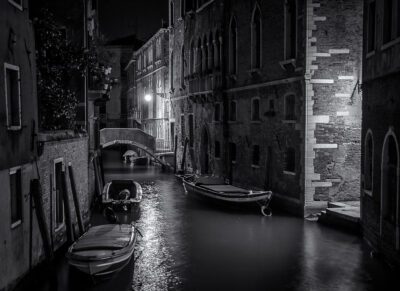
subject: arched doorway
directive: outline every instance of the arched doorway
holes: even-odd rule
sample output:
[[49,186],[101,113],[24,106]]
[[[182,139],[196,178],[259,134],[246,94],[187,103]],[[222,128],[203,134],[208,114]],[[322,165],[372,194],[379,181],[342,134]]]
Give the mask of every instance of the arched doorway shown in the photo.
[[390,130],[386,136],[383,146],[382,155],[381,182],[382,180],[381,191],[382,195],[381,199],[381,219],[382,227],[386,229],[391,228],[395,237],[388,238],[395,244],[397,249],[399,248],[399,231],[398,227],[399,223],[399,183],[399,151],[397,139],[392,130]]
[[204,126],[202,130],[201,139],[201,146],[200,157],[201,173],[204,174],[208,174],[209,172],[209,151],[210,153],[209,146],[209,136],[208,131],[206,126]]

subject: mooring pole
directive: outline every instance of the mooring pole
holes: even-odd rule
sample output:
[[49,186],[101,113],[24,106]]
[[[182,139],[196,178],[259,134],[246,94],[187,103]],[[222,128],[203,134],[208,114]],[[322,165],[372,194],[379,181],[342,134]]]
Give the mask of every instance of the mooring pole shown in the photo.
[[184,144],[184,148],[182,160],[181,166],[181,170],[183,173],[184,175],[185,171],[186,157],[187,148],[189,140],[190,139],[186,138]]
[[178,136],[176,135],[175,134],[174,150],[174,174],[178,173],[177,172],[177,150]]
[[84,227],[82,218],[81,213],[79,201],[78,196],[76,189],[76,185],[73,172],[72,164],[70,163],[69,162],[68,168],[71,187],[73,198],[75,210],[78,222],[79,232],[80,232],[79,235],[82,235],[84,232]]
[[71,210],[68,194],[68,193],[65,168],[62,172],[61,170],[61,177],[63,200],[64,210],[66,221],[67,239],[69,244],[73,242],[74,240],[72,226],[72,221],[71,214],[70,210]]

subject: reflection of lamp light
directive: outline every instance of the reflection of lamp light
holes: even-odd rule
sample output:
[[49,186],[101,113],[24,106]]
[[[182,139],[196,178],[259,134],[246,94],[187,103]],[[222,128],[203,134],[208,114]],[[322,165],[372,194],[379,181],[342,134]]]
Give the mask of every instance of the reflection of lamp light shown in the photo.
[[150,102],[152,99],[152,95],[148,94],[147,93],[144,97],[144,99],[146,102]]

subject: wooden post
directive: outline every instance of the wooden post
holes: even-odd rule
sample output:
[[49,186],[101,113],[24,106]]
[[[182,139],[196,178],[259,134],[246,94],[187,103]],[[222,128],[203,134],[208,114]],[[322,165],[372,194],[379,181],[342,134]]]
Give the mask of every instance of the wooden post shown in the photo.
[[187,137],[185,140],[184,146],[183,157],[182,156],[181,170],[183,173],[184,174],[185,174],[186,158],[186,153],[189,140]]
[[33,199],[35,206],[36,214],[38,222],[39,229],[42,237],[44,250],[45,252],[46,258],[50,260],[53,256],[53,254],[50,243],[47,224],[43,207],[43,202],[41,192],[41,188],[40,183],[38,179],[33,179],[30,183],[30,193],[33,198]]
[[174,174],[178,173],[177,172],[177,149],[178,137],[179,136],[175,135],[174,151]]
[[93,157],[93,164],[95,175],[96,184],[98,191],[98,197],[101,197],[102,193],[102,191],[100,179],[100,174],[98,172],[97,164],[96,159],[97,158]]
[[71,187],[73,197],[74,205],[75,210],[77,218],[79,230],[79,236],[83,234],[84,232],[84,227],[82,218],[81,213],[79,201],[78,196],[76,189],[76,185],[75,183],[73,171],[71,162],[70,164],[69,162],[68,168]]
[[73,235],[72,224],[71,211],[70,213],[71,208],[70,206],[68,193],[65,168],[62,172],[61,170],[61,179],[63,199],[64,210],[66,222],[67,239],[69,245],[71,243],[74,241]]

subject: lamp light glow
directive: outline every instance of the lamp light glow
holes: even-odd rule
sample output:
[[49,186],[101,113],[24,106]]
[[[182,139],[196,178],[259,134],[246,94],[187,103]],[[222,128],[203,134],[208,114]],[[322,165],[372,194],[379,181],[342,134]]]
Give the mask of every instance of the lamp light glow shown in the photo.
[[144,97],[144,99],[146,102],[150,102],[152,99],[152,95],[148,94],[147,93]]

